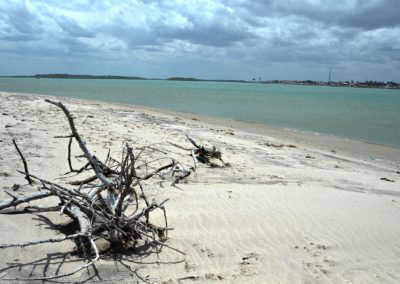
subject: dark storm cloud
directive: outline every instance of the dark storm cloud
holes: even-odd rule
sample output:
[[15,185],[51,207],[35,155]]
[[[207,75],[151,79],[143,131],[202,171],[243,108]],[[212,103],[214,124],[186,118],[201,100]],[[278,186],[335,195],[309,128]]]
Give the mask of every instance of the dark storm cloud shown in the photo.
[[17,32],[23,34],[30,34],[39,32],[41,29],[41,22],[36,17],[28,8],[25,4],[18,5],[12,6],[6,11],[6,19],[12,28]]
[[374,29],[386,27],[395,27],[400,25],[399,8],[399,2],[396,0],[368,0],[346,1],[307,1],[285,0],[278,1],[276,0],[257,0],[253,1],[249,1],[238,7],[249,12],[247,16],[248,21],[259,24],[261,19],[265,17],[285,17],[294,15],[310,19],[314,21],[318,21],[326,25],[336,25],[344,27],[351,27],[367,29]]
[[337,22],[338,24],[342,23],[350,27],[357,27],[365,29],[374,29],[388,27],[397,27],[400,25],[399,8],[399,2],[396,0],[388,0],[384,1],[372,1],[372,3],[368,3],[368,1],[358,1],[361,7],[360,9],[354,9],[354,12],[347,13],[343,16],[337,16],[338,21]]
[[95,33],[88,30],[79,25],[79,23],[73,20],[64,17],[60,19],[56,19],[57,22],[64,32],[68,34],[68,36],[73,37],[78,37],[76,38],[82,37],[91,38],[95,37]]
[[14,41],[28,41],[37,39],[42,31],[42,22],[37,18],[35,14],[31,12],[27,6],[23,3],[19,3],[16,5],[7,5],[6,3],[0,6],[0,38],[5,40]]
[[218,47],[226,47],[234,44],[234,43],[242,41],[252,37],[253,35],[247,31],[243,29],[235,29],[227,25],[215,24],[217,25],[201,26],[196,26],[196,24],[193,28],[183,29],[168,29],[164,27],[155,28],[154,33],[160,40],[164,41],[171,41],[177,39],[187,41],[194,44],[198,44],[202,45]]
[[98,32],[106,35],[110,37],[120,39],[121,41],[126,43],[129,48],[134,49],[142,48],[146,46],[153,45],[160,45],[161,43],[157,37],[153,35],[151,31],[146,28],[133,26],[128,22],[124,21],[120,19],[116,19],[112,24],[98,27]]
[[338,64],[342,61],[374,61],[378,58],[384,62],[391,64],[399,58],[395,51],[399,48],[400,20],[398,13],[398,2],[394,0],[340,1],[331,2],[323,1],[250,1],[238,6],[237,10],[249,25],[260,30],[268,30],[267,36],[261,37],[260,43],[264,41],[265,48],[257,51],[269,54],[263,58],[274,61],[301,61],[324,64]]

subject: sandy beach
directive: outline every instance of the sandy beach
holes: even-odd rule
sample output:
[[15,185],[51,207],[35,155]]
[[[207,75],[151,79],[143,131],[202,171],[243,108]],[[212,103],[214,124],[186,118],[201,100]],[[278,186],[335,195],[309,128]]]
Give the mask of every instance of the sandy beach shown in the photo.
[[[148,195],[157,200],[169,199],[166,207],[170,225],[173,229],[166,244],[185,253],[186,256],[165,247],[158,254],[151,251],[130,252],[103,258],[96,266],[62,281],[73,281],[131,283],[386,283],[400,283],[400,149],[320,135],[297,132],[254,124],[206,117],[198,115],[131,106],[66,98],[52,98],[63,102],[73,114],[79,131],[95,154],[104,159],[109,148],[117,156],[124,142],[128,141],[135,149],[151,144],[188,164],[193,163],[189,154],[167,142],[189,146],[185,133],[204,145],[214,145],[222,151],[224,161],[229,163],[231,167],[213,168],[200,164],[196,175],[191,175],[185,182],[173,187],[167,182],[145,184]],[[65,183],[59,176],[68,171],[67,154],[68,139],[55,139],[54,135],[69,135],[68,123],[60,110],[44,102],[46,96],[22,94],[0,93],[0,199],[8,199],[7,190],[17,195],[35,191],[37,186],[29,186],[23,176],[16,171],[23,170],[22,162],[12,143],[12,138],[16,139],[28,162],[31,173],[47,179]],[[22,248],[11,248],[0,250],[0,279],[41,276],[71,270],[81,262],[67,253],[74,249],[73,241]],[[62,224],[66,219],[57,212],[32,215],[0,215],[0,243],[22,242],[30,240],[47,238],[59,234],[51,223]],[[76,146],[72,151],[79,156],[79,150]]]

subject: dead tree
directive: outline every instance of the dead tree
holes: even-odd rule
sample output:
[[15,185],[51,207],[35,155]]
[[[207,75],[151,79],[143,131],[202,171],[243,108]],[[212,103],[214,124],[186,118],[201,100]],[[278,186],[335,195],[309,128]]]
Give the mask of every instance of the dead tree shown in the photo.
[[[71,134],[63,137],[70,138],[68,146],[68,162],[70,171],[79,175],[84,173],[93,172],[93,176],[69,184],[72,186],[64,186],[41,178],[28,172],[26,165],[24,174],[27,178],[37,181],[40,186],[40,192],[18,197],[8,193],[13,198],[0,202],[0,214],[19,214],[59,210],[77,223],[76,233],[57,238],[52,238],[21,243],[1,244],[0,249],[12,247],[22,247],[72,240],[76,242],[78,251],[81,256],[91,260],[87,263],[70,272],[43,277],[29,278],[24,280],[46,280],[69,276],[93,265],[99,260],[100,256],[95,240],[104,239],[111,245],[125,248],[134,247],[140,242],[160,244],[166,240],[169,229],[165,205],[168,199],[159,203],[147,199],[143,186],[143,182],[156,176],[164,177],[169,175],[174,183],[190,175],[190,170],[184,165],[172,159],[166,158],[147,161],[142,158],[146,148],[136,151],[128,144],[124,145],[121,158],[117,160],[108,155],[104,163],[93,155],[77,130],[72,116],[68,109],[61,103],[46,99],[46,101],[62,110],[69,123]],[[87,162],[83,167],[77,170],[73,168],[71,160],[71,144],[73,140],[77,142]],[[16,206],[35,200],[47,198],[55,195],[60,202],[49,207],[31,206],[26,206],[22,208]],[[149,218],[154,210],[161,210],[164,217],[164,224],[158,226],[153,224]],[[201,147],[193,154],[205,157],[213,157],[220,154],[204,151]],[[24,162],[25,160],[19,150],[19,152]]]

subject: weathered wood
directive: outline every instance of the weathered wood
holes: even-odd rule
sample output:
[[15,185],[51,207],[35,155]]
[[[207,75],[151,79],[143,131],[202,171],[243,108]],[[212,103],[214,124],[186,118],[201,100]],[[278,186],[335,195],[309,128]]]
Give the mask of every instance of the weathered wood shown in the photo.
[[[158,203],[154,200],[149,202],[142,183],[155,177],[163,179],[168,175],[171,177],[173,185],[191,174],[191,169],[173,159],[164,156],[145,160],[152,153],[167,155],[167,152],[153,147],[142,147],[135,152],[133,148],[127,144],[124,147],[121,159],[114,159],[108,150],[107,158],[103,162],[93,155],[77,130],[72,116],[68,109],[61,103],[46,99],[46,102],[56,106],[62,110],[68,121],[72,135],[58,137],[69,138],[67,159],[70,172],[75,172],[79,177],[82,172],[92,171],[93,175],[74,182],[70,182],[68,187],[43,179],[35,175],[30,174],[26,165],[24,172],[20,172],[30,179],[39,183],[43,192],[21,196],[15,196],[10,193],[11,199],[0,202],[0,214],[33,214],[37,212],[60,210],[60,214],[65,214],[77,224],[76,233],[63,237],[29,241],[24,243],[0,244],[0,250],[12,247],[24,247],[49,243],[55,243],[67,240],[74,240],[82,257],[91,258],[89,262],[67,273],[46,276],[14,279],[27,281],[56,279],[71,276],[93,265],[101,258],[94,239],[103,239],[109,242],[111,246],[128,247],[136,246],[140,242],[152,243],[170,248],[181,253],[184,253],[164,244],[169,230],[165,204],[168,200]],[[73,167],[71,149],[74,138],[75,138],[88,163],[78,170]],[[36,206],[27,206],[13,210],[8,209],[17,205],[55,195],[59,200],[57,204],[50,204],[46,207]],[[154,210],[161,210],[164,217],[164,224],[160,226],[152,225],[150,216]],[[192,153],[195,162],[199,153],[196,148]],[[196,147],[204,148],[191,141]],[[26,162],[19,150],[20,157]],[[18,146],[13,142],[18,150]]]
[[198,166],[197,161],[210,166],[213,167],[220,167],[211,160],[219,160],[222,164],[222,166],[229,166],[229,164],[224,163],[223,159],[222,158],[222,153],[218,150],[217,150],[215,146],[212,146],[212,148],[208,148],[199,144],[193,139],[187,135],[186,136],[188,140],[194,147],[195,148],[188,148],[169,142],[172,145],[178,148],[188,151],[190,151],[190,154],[193,160],[194,165],[193,169],[195,173],[197,172],[197,168]]
[[62,237],[56,238],[52,238],[41,240],[31,241],[20,243],[14,243],[4,244],[0,244],[0,249],[14,247],[26,247],[40,244],[47,243],[51,243],[62,242],[66,240],[74,239],[78,237],[85,236],[84,234],[80,233],[77,234],[69,235]]
[[29,177],[29,173],[27,163],[25,159],[16,142],[15,138],[13,138],[13,140],[12,140],[14,145],[22,160],[24,166],[24,170],[27,174],[26,173],[25,178],[31,186],[32,182],[33,183],[32,179]]
[[109,179],[104,176],[98,164],[94,159],[92,154],[91,153],[88,149],[85,143],[77,131],[75,126],[74,121],[69,111],[61,102],[57,102],[47,99],[45,101],[58,107],[63,111],[66,116],[67,117],[72,134],[77,141],[80,147],[88,161],[91,165],[97,176],[106,186],[111,186],[111,183]]
[[59,206],[25,206],[27,207],[11,209],[10,208],[6,209],[2,209],[0,212],[0,214],[16,215],[19,214],[35,213],[44,212],[55,212],[59,211],[61,207]]
[[[5,200],[0,202],[0,210],[11,207],[15,207],[20,204],[29,202],[35,200],[46,198],[52,195],[52,193],[50,192],[39,192],[33,194],[22,196],[13,196],[13,198],[11,199]],[[0,215],[2,212],[3,211],[0,211]]]

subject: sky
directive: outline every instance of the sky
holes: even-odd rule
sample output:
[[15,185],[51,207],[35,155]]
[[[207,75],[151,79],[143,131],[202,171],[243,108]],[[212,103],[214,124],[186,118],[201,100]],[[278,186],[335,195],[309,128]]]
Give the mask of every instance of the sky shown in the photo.
[[332,80],[367,80],[400,81],[400,0],[230,0],[222,1],[206,0],[202,1],[188,0],[120,0],[116,1],[98,0],[0,0],[0,75],[29,75],[41,73],[56,73],[141,76],[149,78],[166,78],[175,76],[194,77],[204,79],[227,79],[250,80],[254,78],[265,80],[283,79],[298,80],[328,80],[329,69],[332,68]]

